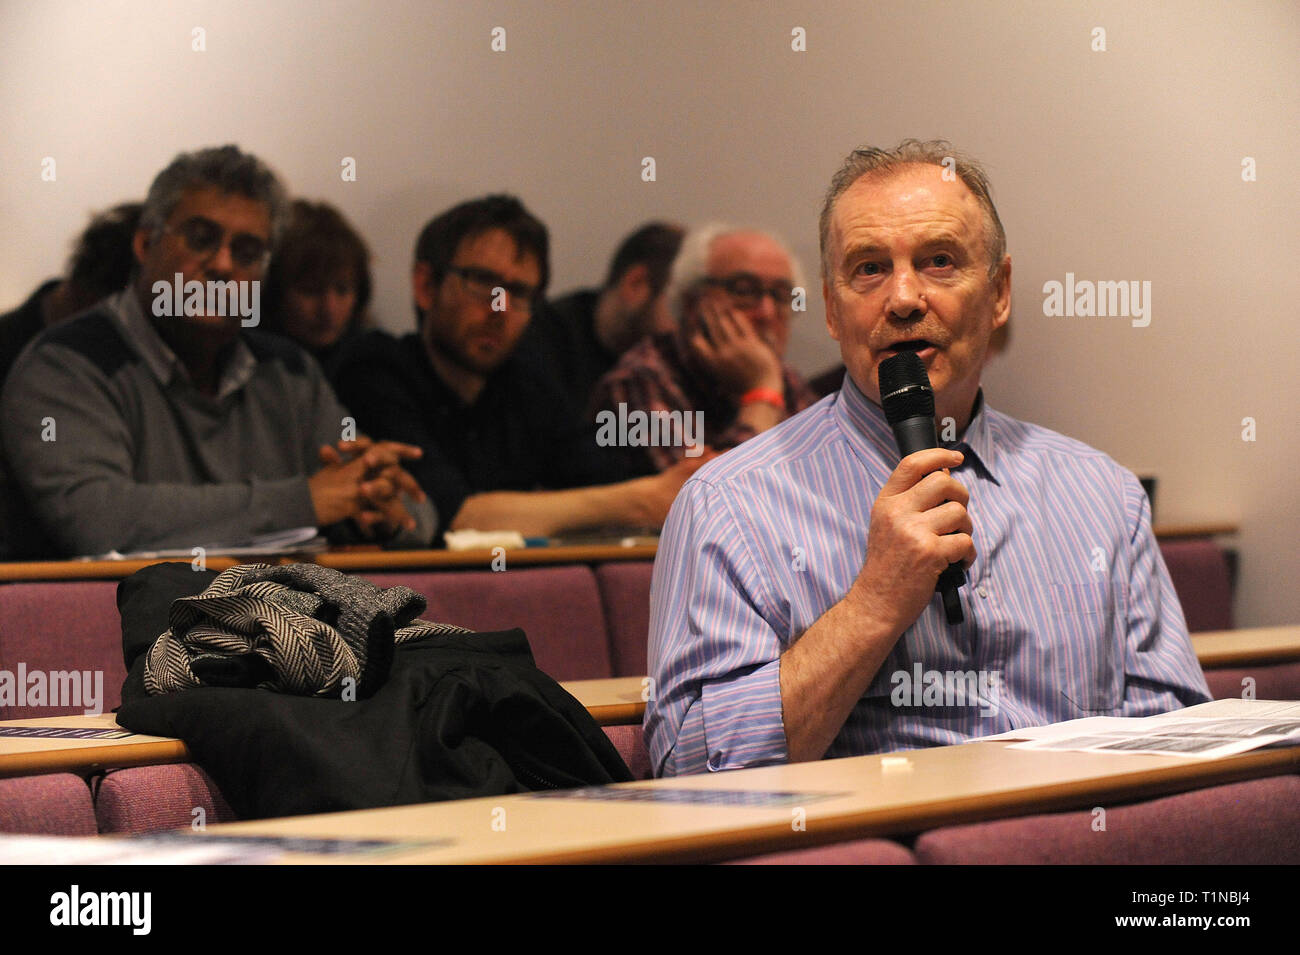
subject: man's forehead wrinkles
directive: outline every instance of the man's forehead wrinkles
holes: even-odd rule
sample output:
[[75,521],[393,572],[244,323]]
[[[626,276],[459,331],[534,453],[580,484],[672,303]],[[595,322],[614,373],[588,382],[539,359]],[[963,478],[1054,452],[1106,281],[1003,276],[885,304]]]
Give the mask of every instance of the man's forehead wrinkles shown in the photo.
[[934,244],[955,244],[963,246],[972,246],[979,241],[978,231],[962,218],[941,215],[930,217],[919,217],[917,221],[886,226],[863,222],[849,224],[840,235],[840,246],[843,258],[869,253],[882,253],[900,250],[913,250]]

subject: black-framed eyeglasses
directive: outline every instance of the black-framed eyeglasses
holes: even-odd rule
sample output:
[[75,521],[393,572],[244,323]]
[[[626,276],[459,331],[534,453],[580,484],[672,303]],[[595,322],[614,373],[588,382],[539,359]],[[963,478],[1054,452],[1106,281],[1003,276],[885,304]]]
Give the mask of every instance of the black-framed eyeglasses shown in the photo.
[[[175,226],[163,226],[163,233],[179,235],[191,253],[206,259],[217,253],[222,246],[226,233],[222,226],[214,221],[201,216],[194,216]],[[229,238],[230,257],[233,263],[242,268],[264,267],[269,259],[270,251],[268,242],[261,237],[247,233],[237,233]]]
[[724,289],[740,308],[757,308],[765,296],[770,297],[777,309],[791,309],[794,285],[786,282],[777,282],[766,284],[754,274],[740,272],[721,277],[707,277],[702,280],[702,284]]
[[507,292],[509,307],[521,312],[530,312],[538,291],[536,287],[526,283],[508,281],[502,276],[494,271],[470,266],[449,266],[448,271],[461,279],[468,291],[485,302],[496,298],[498,288]]

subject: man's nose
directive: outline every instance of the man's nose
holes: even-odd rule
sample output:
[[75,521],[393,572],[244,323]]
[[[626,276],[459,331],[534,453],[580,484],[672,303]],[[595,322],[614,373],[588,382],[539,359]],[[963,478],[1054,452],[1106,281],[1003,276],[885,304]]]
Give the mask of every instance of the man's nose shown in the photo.
[[761,329],[773,327],[779,318],[779,310],[777,302],[773,299],[772,295],[764,293],[760,296],[759,300],[752,313],[756,326]]
[[896,268],[890,282],[887,304],[890,313],[902,319],[919,312],[923,313],[925,307],[921,281],[912,268]]
[[346,305],[346,295],[333,289],[328,289],[323,298],[325,310],[331,317],[336,316],[340,316],[344,313]]
[[234,264],[229,241],[223,240],[219,246],[204,262],[204,271],[210,279],[228,279],[234,271]]

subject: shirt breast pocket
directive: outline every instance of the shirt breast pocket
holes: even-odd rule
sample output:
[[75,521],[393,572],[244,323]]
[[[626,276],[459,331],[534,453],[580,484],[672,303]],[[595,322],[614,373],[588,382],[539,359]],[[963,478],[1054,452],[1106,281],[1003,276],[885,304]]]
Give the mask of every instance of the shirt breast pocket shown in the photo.
[[1078,715],[1104,715],[1113,713],[1122,705],[1124,658],[1123,634],[1115,623],[1116,608],[1109,580],[1053,582],[1051,597],[1053,655],[1056,661],[1055,674],[1059,691],[1067,704],[1067,710]]

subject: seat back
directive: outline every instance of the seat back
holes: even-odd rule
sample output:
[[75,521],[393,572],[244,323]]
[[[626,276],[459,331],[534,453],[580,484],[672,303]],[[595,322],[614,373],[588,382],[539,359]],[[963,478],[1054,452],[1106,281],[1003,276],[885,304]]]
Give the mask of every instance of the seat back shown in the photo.
[[520,627],[525,631],[539,668],[558,681],[601,678],[612,676],[606,622],[593,573],[586,565],[551,567],[527,567],[501,571],[388,572],[365,575],[377,585],[387,587],[402,584],[426,596],[429,604],[423,618],[479,630],[500,630]]
[[1189,632],[1233,629],[1231,576],[1224,550],[1210,539],[1162,540],[1159,546],[1184,612]]
[[85,697],[100,687],[100,709],[107,712],[118,705],[125,674],[115,581],[73,581],[0,584],[0,669],[13,673],[16,682],[25,684],[21,700],[0,707],[0,720],[78,714],[93,708]]
[[650,587],[654,563],[650,561],[612,562],[598,566],[595,571],[605,615],[609,628],[611,662],[614,676],[637,676],[647,673],[647,651],[650,605]]

